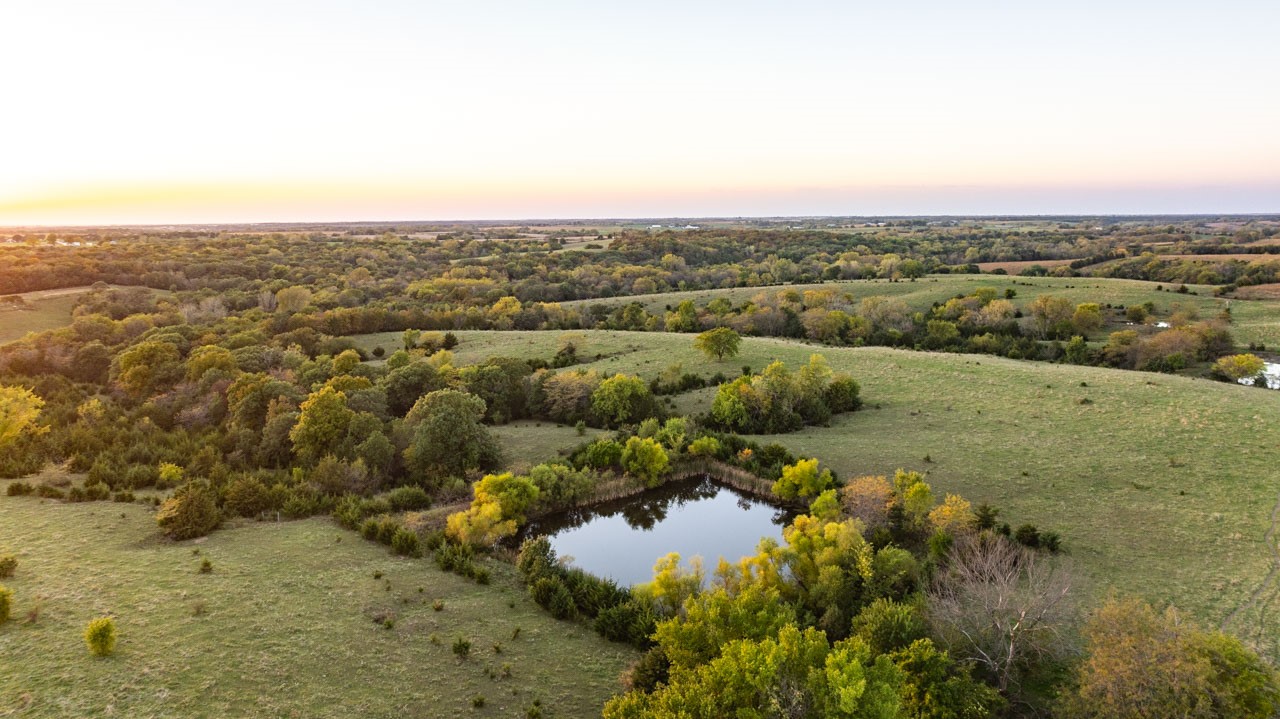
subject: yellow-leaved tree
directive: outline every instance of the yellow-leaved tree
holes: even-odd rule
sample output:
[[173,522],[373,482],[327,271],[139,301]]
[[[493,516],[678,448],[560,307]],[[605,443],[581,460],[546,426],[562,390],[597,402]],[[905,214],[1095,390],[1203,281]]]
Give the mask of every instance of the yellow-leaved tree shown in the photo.
[[13,386],[0,386],[0,448],[7,446],[25,433],[41,431],[34,424],[45,402],[37,395],[26,388]]

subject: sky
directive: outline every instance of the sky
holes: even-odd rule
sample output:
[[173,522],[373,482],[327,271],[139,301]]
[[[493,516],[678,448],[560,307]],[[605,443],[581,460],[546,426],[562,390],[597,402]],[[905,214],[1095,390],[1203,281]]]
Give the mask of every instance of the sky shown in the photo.
[[606,1],[193,0],[189,2],[4,0],[0,11],[0,224],[92,224],[800,215],[1280,212],[1280,2],[1268,0],[969,1]]

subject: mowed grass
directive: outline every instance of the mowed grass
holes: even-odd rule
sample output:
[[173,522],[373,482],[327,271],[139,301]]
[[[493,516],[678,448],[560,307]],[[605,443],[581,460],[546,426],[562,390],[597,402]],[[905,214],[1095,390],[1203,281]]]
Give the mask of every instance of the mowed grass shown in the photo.
[[[323,518],[281,523],[248,523],[218,531],[203,541],[173,543],[159,538],[149,508],[131,504],[65,504],[32,498],[0,497],[0,554],[15,553],[20,561],[16,576],[1,581],[15,593],[14,618],[0,629],[0,715],[26,717],[226,717],[390,717],[521,716],[537,699],[549,716],[595,717],[606,698],[619,690],[618,675],[638,655],[625,646],[607,643],[585,627],[554,620],[529,600],[507,565],[492,562],[493,583],[487,587],[436,569],[429,561],[400,558]],[[103,660],[89,656],[81,635],[88,620],[101,615],[115,616],[120,636],[115,655]],[[461,661],[451,650],[459,636],[471,640],[471,658]],[[391,630],[373,621],[378,615],[396,616]],[[210,575],[197,572],[205,557],[214,565]],[[38,606],[39,618],[30,624],[25,617]],[[485,697],[484,708],[472,708],[475,696]],[[510,678],[501,677],[503,665],[511,665]]]
[[[798,454],[818,457],[843,477],[891,473],[899,467],[926,471],[939,499],[948,492],[1001,507],[1005,520],[1058,531],[1096,592],[1111,588],[1178,605],[1210,622],[1221,622],[1246,603],[1272,568],[1272,554],[1265,538],[1280,489],[1279,392],[1184,377],[968,355],[927,353],[877,348],[834,348],[772,338],[745,338],[738,358],[714,363],[693,350],[691,334],[590,332],[584,352],[606,357],[585,367],[652,377],[674,362],[705,377],[720,371],[732,377],[746,364],[757,372],[775,358],[796,368],[813,353],[823,354],[834,369],[851,373],[860,383],[868,409],[836,418],[830,426],[756,439],[783,443]],[[483,353],[547,357],[557,344],[560,332],[459,332],[463,347],[483,348]],[[1235,616],[1230,626],[1278,657],[1276,611],[1264,611],[1275,588],[1269,587],[1256,606]],[[523,435],[522,446],[550,452],[579,442],[573,433],[545,424],[545,443]],[[677,397],[677,408],[691,414],[709,410],[714,388]]]
[[587,427],[583,435],[579,435],[575,428],[546,421],[522,420],[490,428],[491,432],[502,449],[504,468],[521,473],[534,465],[559,456],[562,451],[605,435],[606,431]]
[[74,295],[63,295],[42,299],[28,300],[32,309],[8,309],[0,310],[0,345],[20,339],[31,332],[41,332],[69,325],[72,320],[72,311],[78,298]]

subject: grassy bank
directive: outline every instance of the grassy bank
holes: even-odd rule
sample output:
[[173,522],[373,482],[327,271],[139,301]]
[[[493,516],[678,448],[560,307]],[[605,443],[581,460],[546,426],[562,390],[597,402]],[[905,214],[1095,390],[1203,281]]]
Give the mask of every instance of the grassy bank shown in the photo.
[[[0,497],[0,553],[17,553],[18,575],[2,582],[15,592],[14,620],[0,627],[0,657],[23,657],[0,672],[0,715],[33,716],[219,717],[223,716],[372,717],[519,716],[537,700],[551,716],[597,716],[604,699],[618,689],[617,677],[636,654],[625,646],[607,643],[584,627],[553,620],[527,598],[507,565],[493,564],[493,584],[486,587],[438,570],[427,561],[397,558],[326,519],[235,526],[194,542],[161,541],[147,507],[101,503],[63,504],[30,498]],[[94,660],[80,636],[89,618],[115,615],[121,635],[115,656]],[[459,636],[471,640],[471,658],[461,661],[451,649]],[[210,575],[197,572],[205,557],[214,565]],[[394,615],[390,630],[373,620]],[[27,614],[38,607],[39,619],[27,624]],[[484,708],[472,708],[475,696],[485,697]]]

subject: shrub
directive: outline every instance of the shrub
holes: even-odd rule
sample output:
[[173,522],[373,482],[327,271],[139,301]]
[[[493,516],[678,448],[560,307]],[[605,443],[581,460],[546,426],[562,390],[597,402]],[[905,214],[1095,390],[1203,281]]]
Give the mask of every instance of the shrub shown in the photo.
[[201,574],[207,574],[212,573],[213,569],[213,565],[209,559],[205,558],[202,562],[198,572]]
[[89,650],[94,656],[105,657],[113,653],[116,644],[117,632],[114,620],[109,617],[99,617],[89,622],[84,633],[84,639]]
[[669,678],[670,662],[661,647],[654,647],[648,651],[632,666],[627,675],[626,682],[627,687],[634,691],[650,692],[657,688],[659,684],[665,684]]
[[11,483],[7,488],[5,493],[9,496],[26,496],[31,494],[34,492],[34,488],[28,483],[19,481]]
[[[157,466],[137,464],[129,467],[124,474],[123,484],[123,488],[132,489],[146,488],[156,485],[159,479],[159,471]],[[111,485],[109,480],[106,484]]]
[[415,486],[403,486],[392,490],[385,498],[393,511],[412,511],[425,510],[431,506],[431,500],[429,496],[422,488]]
[[36,495],[42,498],[63,499],[66,497],[65,493],[55,487],[45,484],[39,484],[36,490]]
[[574,616],[576,612],[573,596],[560,578],[552,576],[539,579],[530,586],[530,596],[541,606],[546,609],[557,619],[568,619]]
[[572,568],[563,572],[562,580],[572,597],[577,610],[587,617],[596,617],[603,609],[623,603],[630,598],[630,592],[620,587],[613,580],[599,577],[578,568]]
[[[381,499],[366,499],[357,497],[353,495],[347,495],[338,502],[333,512],[334,518],[342,525],[350,529],[363,532],[363,526],[368,518],[387,513],[391,511],[389,503]],[[366,536],[366,539],[373,540],[375,536]]]
[[525,584],[530,584],[543,577],[554,575],[559,568],[556,562],[556,555],[548,539],[544,535],[534,538],[526,539],[522,544],[517,559],[516,566],[522,580]]
[[271,498],[266,486],[257,478],[250,476],[242,476],[232,481],[227,490],[225,504],[227,510],[241,517],[255,517],[271,509]]
[[0,558],[0,579],[12,577],[14,575],[18,562],[15,556],[11,555],[5,555]]
[[622,458],[623,448],[619,443],[605,439],[594,441],[583,450],[580,456],[580,460],[583,465],[596,469],[606,469],[619,466]]
[[157,522],[167,536],[176,540],[184,540],[206,535],[217,527],[221,519],[213,494],[209,487],[200,481],[186,484],[161,505],[156,515]]
[[656,628],[657,616],[649,602],[634,598],[626,602],[601,610],[596,619],[594,628],[600,635],[611,641],[628,643],[639,648],[645,648],[652,645],[652,636]]
[[1035,525],[1029,524],[1025,524],[1018,527],[1014,532],[1013,537],[1018,543],[1030,548],[1039,548],[1041,545],[1041,537],[1039,532]]
[[459,637],[452,645],[452,650],[455,655],[462,659],[468,658],[471,650],[471,642],[463,637]]
[[10,618],[13,596],[12,591],[0,585],[0,625],[6,623]]
[[419,537],[416,532],[406,528],[401,527],[397,529],[392,538],[391,547],[394,552],[399,555],[415,557],[421,556],[420,541]]
[[384,517],[377,523],[376,540],[381,544],[390,546],[396,534],[402,528],[397,520],[391,517]]

